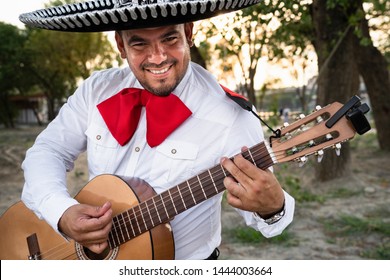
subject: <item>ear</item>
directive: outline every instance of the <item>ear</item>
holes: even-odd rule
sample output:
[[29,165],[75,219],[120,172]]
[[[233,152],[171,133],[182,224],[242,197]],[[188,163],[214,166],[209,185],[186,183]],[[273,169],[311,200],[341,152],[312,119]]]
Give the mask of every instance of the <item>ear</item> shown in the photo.
[[191,47],[193,46],[193,40],[192,42],[193,36],[193,26],[194,26],[193,22],[188,22],[190,23],[185,23],[184,25],[184,29],[186,38],[190,48]]
[[115,33],[115,38],[118,50],[119,50],[120,54],[122,59],[126,59],[127,57],[124,45],[124,42],[121,34],[117,31]]

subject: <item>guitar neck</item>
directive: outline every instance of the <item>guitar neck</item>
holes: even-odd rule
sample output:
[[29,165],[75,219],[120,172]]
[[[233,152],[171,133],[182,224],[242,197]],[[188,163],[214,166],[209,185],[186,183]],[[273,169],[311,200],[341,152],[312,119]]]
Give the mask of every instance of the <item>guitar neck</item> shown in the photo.
[[[221,164],[216,166],[197,175],[180,184],[149,199],[118,215],[113,218],[113,227],[109,235],[109,244],[112,249],[135,237],[151,229],[160,224],[167,222],[177,215],[224,191],[223,179],[231,174],[223,168]],[[250,161],[258,167],[264,170],[273,165],[276,161],[266,144],[263,142],[256,145],[242,153],[243,157]]]

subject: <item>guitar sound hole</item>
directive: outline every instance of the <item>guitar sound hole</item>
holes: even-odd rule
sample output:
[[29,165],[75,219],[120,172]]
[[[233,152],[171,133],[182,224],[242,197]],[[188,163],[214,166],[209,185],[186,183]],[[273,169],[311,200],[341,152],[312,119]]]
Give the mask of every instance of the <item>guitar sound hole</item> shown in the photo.
[[75,249],[77,256],[78,259],[83,260],[112,260],[116,259],[117,256],[119,251],[119,247],[112,249],[111,250],[108,246],[102,253],[97,254],[86,248],[76,242],[75,245]]
[[84,251],[85,254],[88,259],[93,260],[102,260],[106,259],[109,255],[110,253],[110,249],[107,247],[103,252],[99,253],[100,254],[95,253],[87,248],[83,247]]

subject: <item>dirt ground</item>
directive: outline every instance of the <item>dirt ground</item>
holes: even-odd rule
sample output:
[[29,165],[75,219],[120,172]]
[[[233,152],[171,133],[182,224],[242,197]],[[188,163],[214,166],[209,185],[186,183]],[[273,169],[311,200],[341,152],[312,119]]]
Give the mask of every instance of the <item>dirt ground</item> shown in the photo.
[[[294,178],[300,188],[325,199],[318,201],[297,202],[294,221],[287,229],[289,236],[288,241],[278,242],[244,242],[235,238],[231,233],[237,226],[242,226],[242,221],[231,207],[223,205],[223,241],[220,248],[221,254],[221,259],[258,259],[281,260],[300,260],[315,259],[319,260],[338,259],[349,259],[354,260],[371,258],[364,253],[378,247],[384,249],[383,255],[390,256],[390,235],[379,234],[374,230],[361,233],[356,236],[343,236],[333,232],[329,232],[324,225],[328,220],[331,224],[339,217],[345,215],[368,219],[377,219],[388,226],[390,219],[390,158],[388,153],[379,152],[375,144],[367,145],[358,141],[352,150],[352,175],[325,183],[318,183],[313,176],[311,163],[299,169],[293,166],[289,168],[275,168],[275,172],[288,172],[286,178]],[[23,185],[23,174],[20,166],[26,151],[42,128],[38,127],[21,127],[15,130],[0,129],[0,214],[4,213],[12,204],[20,200],[20,196]],[[69,185],[71,194],[75,195],[87,182],[87,171],[85,161],[85,153],[77,160],[75,168],[68,176]]]

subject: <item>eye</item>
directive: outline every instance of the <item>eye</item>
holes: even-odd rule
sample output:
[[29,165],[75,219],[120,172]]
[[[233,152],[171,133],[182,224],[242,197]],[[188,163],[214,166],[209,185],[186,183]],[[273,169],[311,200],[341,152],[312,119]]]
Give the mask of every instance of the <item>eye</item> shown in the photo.
[[173,44],[177,42],[178,38],[177,36],[170,36],[166,38],[165,37],[164,42],[165,42],[169,44]]
[[140,50],[144,49],[147,44],[144,42],[134,42],[130,44],[130,47],[136,49],[136,50]]

